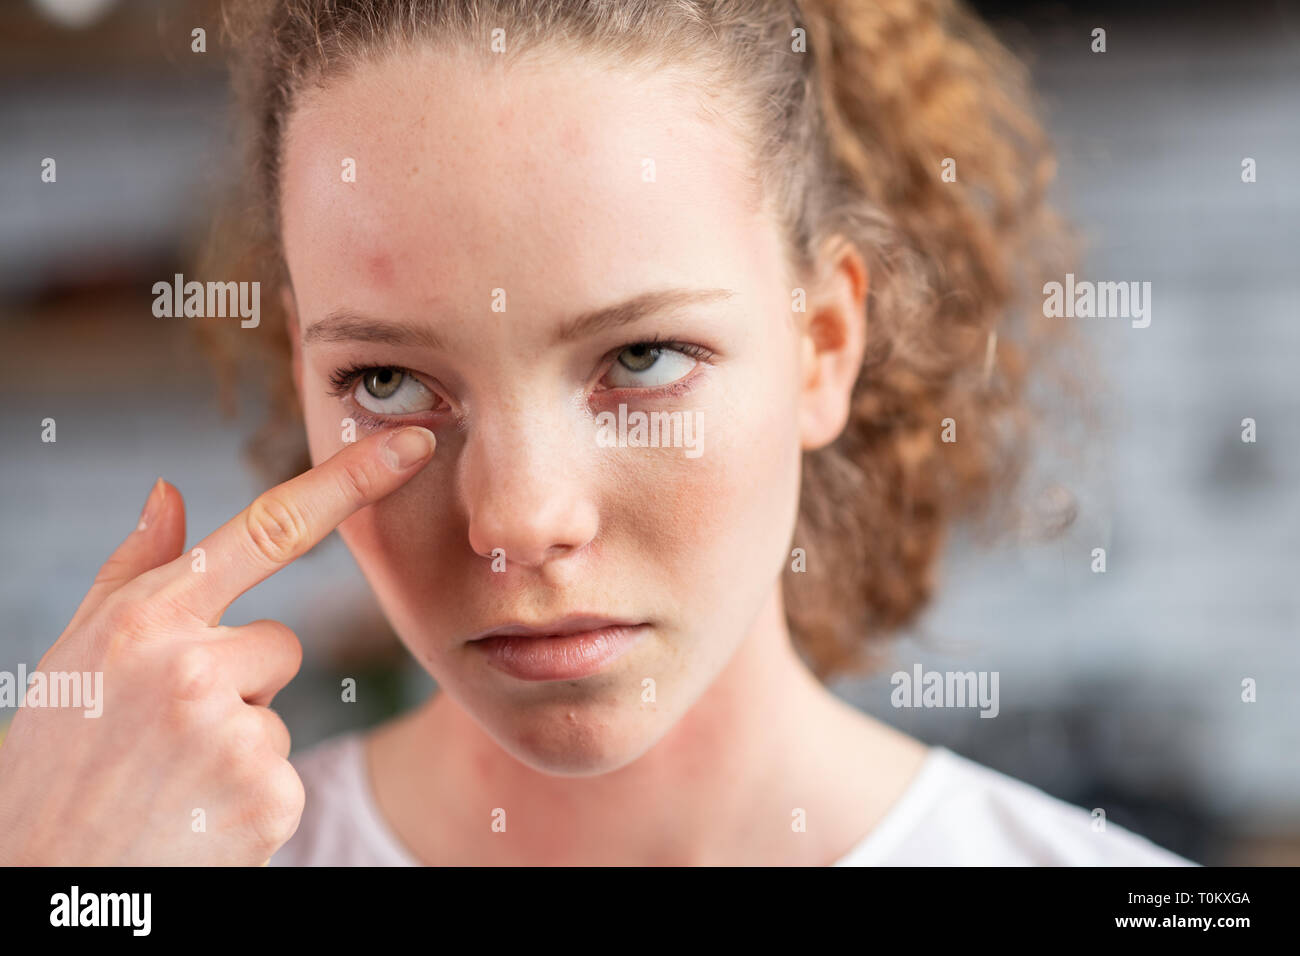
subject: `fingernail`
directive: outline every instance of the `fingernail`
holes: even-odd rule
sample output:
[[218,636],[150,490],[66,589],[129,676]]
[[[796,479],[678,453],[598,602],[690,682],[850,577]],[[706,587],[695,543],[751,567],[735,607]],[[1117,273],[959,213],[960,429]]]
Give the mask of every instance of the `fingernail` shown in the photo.
[[143,508],[136,531],[143,531],[147,529],[157,516],[165,496],[165,486],[160,476],[154,484]]
[[426,459],[432,455],[436,442],[435,436],[427,429],[417,426],[411,426],[396,431],[389,436],[384,445],[384,457],[390,468],[395,471],[403,471]]

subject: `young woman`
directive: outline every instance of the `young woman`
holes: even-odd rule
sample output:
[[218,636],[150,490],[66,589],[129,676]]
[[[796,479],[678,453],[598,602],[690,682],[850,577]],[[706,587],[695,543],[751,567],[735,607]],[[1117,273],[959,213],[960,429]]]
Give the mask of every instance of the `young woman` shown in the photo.
[[[1064,244],[1043,198],[1052,165],[1017,66],[977,21],[946,0],[371,0],[267,0],[238,20],[240,87],[254,134],[249,182],[259,190],[260,265],[285,314],[235,338],[284,346],[276,381],[294,394],[313,468],[263,494],[243,513],[187,551],[180,492],[163,482],[40,668],[105,671],[104,717],[84,722],[57,710],[21,710],[0,755],[0,857],[7,862],[378,864],[1164,864],[1187,862],[1019,782],[864,717],[822,686],[924,607],[942,535],[952,520],[1010,490],[1025,434],[1024,384],[1043,322],[1032,299]],[[301,661],[298,639],[278,622],[223,626],[220,615],[239,594],[301,555],[337,526],[405,645],[441,688],[425,705],[367,734],[343,735],[289,762],[289,732],[268,705]]]

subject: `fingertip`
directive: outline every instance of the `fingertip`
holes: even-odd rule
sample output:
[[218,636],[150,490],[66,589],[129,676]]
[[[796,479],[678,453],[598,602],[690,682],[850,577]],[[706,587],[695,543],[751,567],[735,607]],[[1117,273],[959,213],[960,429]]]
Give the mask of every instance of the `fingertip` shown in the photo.
[[183,499],[178,489],[160,476],[152,486],[135,531],[143,539],[145,548],[141,555],[151,567],[176,557],[183,549],[185,533],[185,515]]
[[182,513],[184,512],[184,506],[183,497],[177,487],[160,477],[157,483],[161,489],[164,496],[164,507],[169,511],[179,508]]
[[158,517],[158,524],[164,526],[160,536],[164,543],[166,552],[171,556],[179,555],[184,545],[186,526],[185,504],[180,490],[160,477],[159,482],[162,492],[163,498]]
[[384,441],[382,454],[387,465],[395,472],[403,472],[426,460],[432,456],[436,447],[436,437],[432,431],[420,426],[408,426],[391,432]]
[[141,511],[135,531],[143,532],[155,525],[161,513],[166,494],[166,484],[160,476],[154,482],[146,499],[145,504]]

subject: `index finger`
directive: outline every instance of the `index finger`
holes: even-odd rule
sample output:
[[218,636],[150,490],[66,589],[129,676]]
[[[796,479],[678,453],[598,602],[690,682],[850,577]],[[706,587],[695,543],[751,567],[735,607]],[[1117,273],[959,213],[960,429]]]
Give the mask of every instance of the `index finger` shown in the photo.
[[178,574],[186,577],[176,596],[178,603],[211,625],[218,624],[223,613],[239,596],[308,552],[350,515],[392,493],[415,475],[431,457],[436,443],[433,433],[424,427],[412,426],[370,436],[346,447],[321,464],[259,495],[248,507],[195,546],[204,550],[204,572],[193,571],[189,554],[177,559]]

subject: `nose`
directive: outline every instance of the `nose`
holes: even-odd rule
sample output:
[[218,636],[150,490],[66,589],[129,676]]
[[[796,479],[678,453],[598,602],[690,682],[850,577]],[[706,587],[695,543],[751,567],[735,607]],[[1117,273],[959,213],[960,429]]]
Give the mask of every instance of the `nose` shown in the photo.
[[581,425],[565,420],[541,422],[534,418],[514,420],[480,418],[471,430],[461,460],[461,480],[467,515],[470,548],[483,557],[494,557],[497,548],[503,550],[507,563],[535,568],[578,551],[594,539],[598,526],[598,511],[584,475],[587,457],[581,444]]

